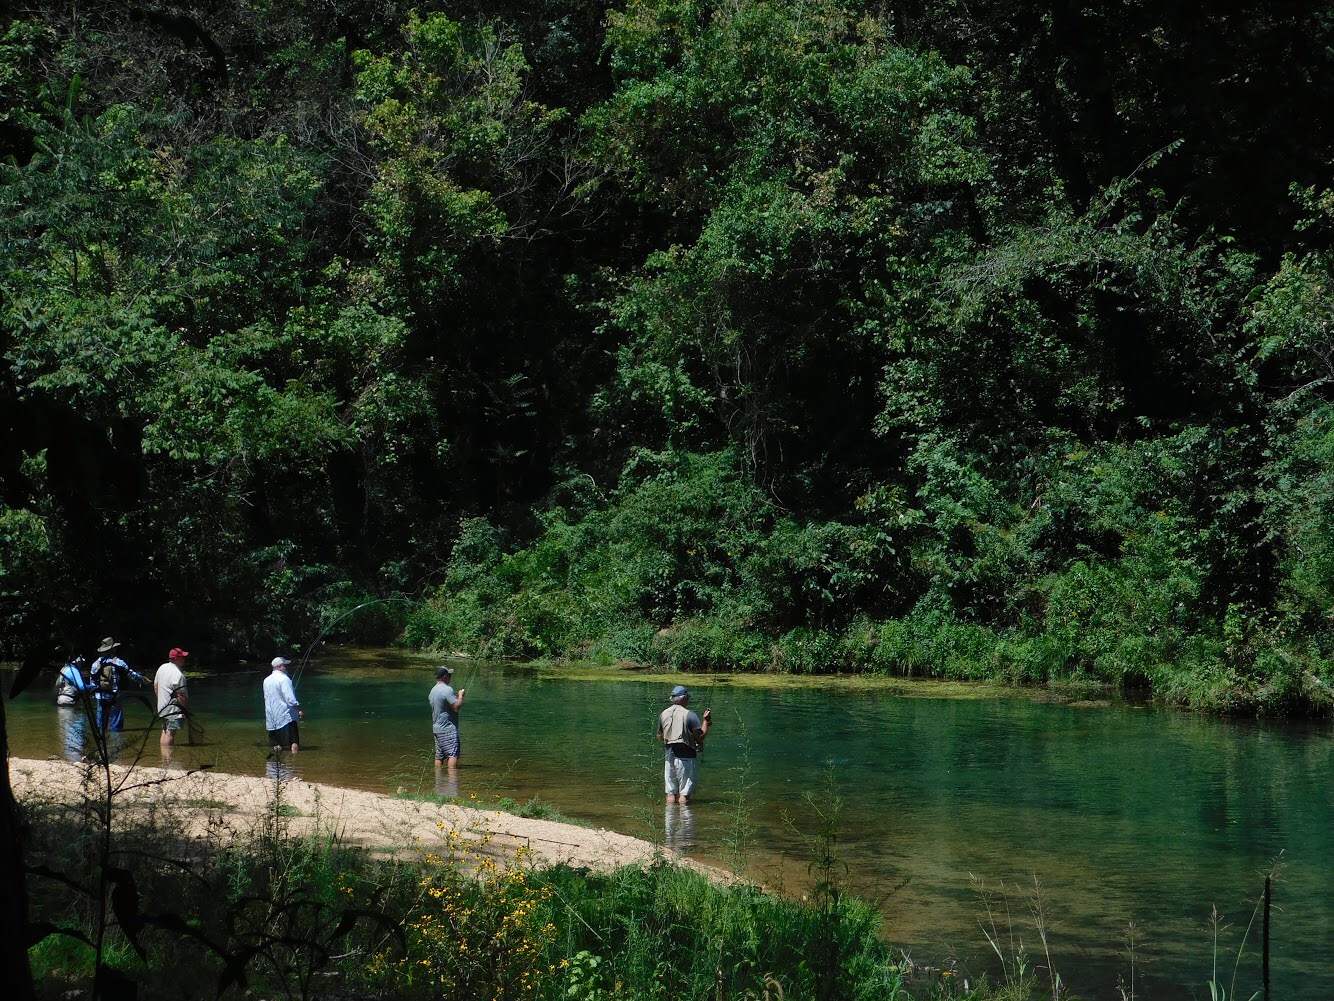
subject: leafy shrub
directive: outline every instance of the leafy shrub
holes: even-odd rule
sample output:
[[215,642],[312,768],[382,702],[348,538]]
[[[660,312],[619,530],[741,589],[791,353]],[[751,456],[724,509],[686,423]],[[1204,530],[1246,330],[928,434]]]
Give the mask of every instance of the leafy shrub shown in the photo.
[[717,619],[688,619],[655,635],[654,658],[678,671],[711,672],[761,670],[767,665],[769,644],[759,632],[738,627],[735,623]]

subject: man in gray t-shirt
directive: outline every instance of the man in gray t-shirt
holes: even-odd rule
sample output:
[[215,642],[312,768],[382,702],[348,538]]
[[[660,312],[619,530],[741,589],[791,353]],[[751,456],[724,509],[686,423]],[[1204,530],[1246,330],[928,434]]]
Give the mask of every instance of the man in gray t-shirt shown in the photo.
[[447,762],[450,772],[456,768],[460,750],[460,740],[458,726],[458,713],[463,705],[466,689],[460,689],[456,694],[450,683],[453,669],[443,664],[436,671],[436,683],[428,696],[432,712],[436,768]]

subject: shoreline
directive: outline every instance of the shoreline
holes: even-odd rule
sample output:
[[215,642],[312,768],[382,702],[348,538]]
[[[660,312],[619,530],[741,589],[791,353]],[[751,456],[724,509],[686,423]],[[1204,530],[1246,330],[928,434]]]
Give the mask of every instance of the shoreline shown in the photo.
[[[732,881],[731,873],[670,852],[652,842],[604,829],[596,829],[457,804],[413,799],[290,778],[260,778],[205,769],[189,770],[140,764],[132,767],[113,765],[110,773],[117,788],[116,812],[119,817],[151,810],[181,824],[183,833],[201,838],[222,831],[239,836],[259,834],[277,824],[290,836],[332,832],[344,842],[384,854],[438,850],[446,846],[451,834],[502,860],[526,849],[533,865],[545,867],[563,864],[598,872],[668,862],[695,870],[717,881]],[[96,790],[101,787],[101,767],[93,763],[10,757],[10,782],[21,807],[41,802],[68,807],[82,802],[90,778]]]

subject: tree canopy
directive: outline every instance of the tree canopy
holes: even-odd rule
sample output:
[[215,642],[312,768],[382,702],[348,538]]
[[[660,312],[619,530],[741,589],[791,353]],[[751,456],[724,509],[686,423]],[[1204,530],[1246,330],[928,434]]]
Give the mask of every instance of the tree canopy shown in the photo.
[[352,635],[489,654],[633,659],[703,669],[858,670],[1019,680],[1098,679],[1213,708],[1282,711],[1324,708],[1334,646],[1334,216],[1332,124],[1314,110],[1334,104],[1334,15],[1321,4],[1259,3],[1244,13],[1182,12],[1134,0],[1103,6],[849,0],[630,0],[604,12],[565,0],[529,4],[269,3],[57,4],[28,0],[0,28],[0,596],[9,652],[86,643],[90,632],[188,636],[224,657],[309,640],[313,628],[371,597],[411,597],[412,604],[347,621]]

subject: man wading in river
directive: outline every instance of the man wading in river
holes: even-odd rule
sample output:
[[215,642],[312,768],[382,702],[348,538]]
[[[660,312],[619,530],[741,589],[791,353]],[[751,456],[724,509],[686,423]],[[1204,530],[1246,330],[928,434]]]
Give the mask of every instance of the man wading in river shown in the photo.
[[164,761],[169,760],[174,749],[176,732],[182,728],[186,721],[185,714],[188,698],[185,678],[183,672],[183,664],[190,654],[181,648],[173,648],[169,651],[168,658],[157,670],[154,681],[157,717],[162,727],[160,738],[160,749]]
[[690,694],[684,686],[678,685],[673,690],[670,697],[671,704],[659,715],[657,739],[665,745],[665,787],[667,803],[688,804],[695,784],[697,757],[710,726],[712,709],[706,709],[702,718],[688,709]]
[[445,664],[436,669],[436,683],[429,694],[429,702],[432,712],[435,753],[435,765],[437,772],[446,761],[449,773],[455,771],[460,751],[460,738],[458,728],[458,712],[463,705],[466,689],[460,689],[456,694],[451,685],[452,669]]
[[288,659],[278,656],[271,661],[273,672],[263,681],[263,689],[266,723],[269,741],[276,755],[287,745],[293,754],[299,751],[299,734],[298,721],[304,717],[290,679],[287,674]]
[[89,678],[97,699],[97,724],[102,733],[120,733],[124,727],[122,687],[127,676],[147,685],[147,679],[133,669],[114,652],[122,645],[109,636],[102,640],[97,652],[102,655],[92,664]]

